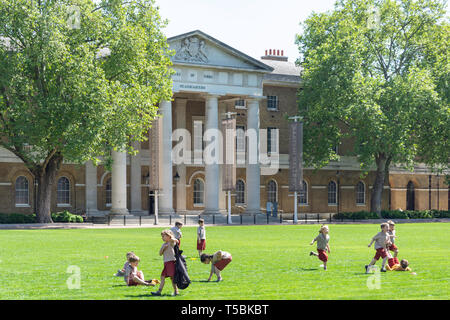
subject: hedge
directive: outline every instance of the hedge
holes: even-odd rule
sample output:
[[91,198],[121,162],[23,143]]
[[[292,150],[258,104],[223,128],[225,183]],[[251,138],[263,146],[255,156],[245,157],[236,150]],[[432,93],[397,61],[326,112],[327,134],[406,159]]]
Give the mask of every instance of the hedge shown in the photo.
[[[21,213],[4,214],[0,213],[0,224],[20,224],[33,223],[37,223],[36,214],[19,214]],[[73,214],[66,210],[61,212],[56,213],[52,213],[51,215],[53,222],[60,222],[79,223],[83,222],[83,218],[79,215]]]
[[[381,213],[382,219],[425,219],[446,218],[450,218],[450,211],[439,210],[421,210],[413,211],[405,210],[407,211],[395,210],[382,210]],[[380,219],[376,213],[364,211],[358,212],[344,212],[333,215],[333,219],[338,220],[346,219],[357,220]]]

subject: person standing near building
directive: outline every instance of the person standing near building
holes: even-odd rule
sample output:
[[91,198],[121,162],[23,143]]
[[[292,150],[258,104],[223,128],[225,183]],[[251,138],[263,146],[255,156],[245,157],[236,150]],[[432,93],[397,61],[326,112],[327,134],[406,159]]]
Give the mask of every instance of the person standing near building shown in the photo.
[[200,219],[198,220],[199,226],[197,230],[197,249],[199,254],[199,258],[201,256],[206,247],[206,231],[204,225],[204,219]]
[[172,232],[176,240],[177,239],[178,241],[179,248],[180,246],[182,235],[181,229],[183,225],[183,223],[179,221],[176,221],[175,224],[175,226],[170,229]]

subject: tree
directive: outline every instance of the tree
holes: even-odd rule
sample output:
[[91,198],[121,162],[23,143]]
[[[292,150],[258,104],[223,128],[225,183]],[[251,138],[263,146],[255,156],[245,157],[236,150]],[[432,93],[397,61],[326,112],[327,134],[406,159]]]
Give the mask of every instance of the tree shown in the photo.
[[331,160],[339,159],[331,149],[345,138],[354,142],[351,155],[356,156],[363,171],[367,172],[372,166],[376,165],[376,177],[373,185],[370,211],[380,213],[383,186],[391,164],[401,165],[411,170],[417,162],[422,162],[436,169],[448,168],[450,157],[450,145],[449,72],[448,49],[450,45],[449,21],[445,19],[445,2],[436,0],[339,0],[332,12],[312,14],[303,25],[303,32],[296,40],[301,56],[297,62],[302,66],[302,90],[298,93],[299,113],[304,117],[305,133],[305,160],[316,167],[324,166]]
[[59,169],[64,160],[79,164],[91,159],[97,164],[101,156],[108,165],[111,161],[111,150],[134,152],[129,141],[143,141],[157,110],[157,103],[163,99],[170,100],[172,95],[171,88],[170,53],[165,37],[160,30],[167,23],[161,19],[153,0],[98,0],[0,0],[0,145],[13,153],[22,160],[38,182],[37,218],[41,222],[51,222],[50,209],[51,189]]

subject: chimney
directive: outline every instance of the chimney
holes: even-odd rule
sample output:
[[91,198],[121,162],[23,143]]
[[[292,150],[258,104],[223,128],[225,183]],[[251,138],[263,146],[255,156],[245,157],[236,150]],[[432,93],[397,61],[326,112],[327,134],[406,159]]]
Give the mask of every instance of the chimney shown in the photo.
[[[266,48],[265,52],[265,56],[262,56],[261,59],[266,60],[284,61],[288,61],[288,57],[285,57],[284,54],[284,50],[281,50],[281,55],[279,49],[271,49],[267,50]],[[267,54],[268,53],[270,54]]]

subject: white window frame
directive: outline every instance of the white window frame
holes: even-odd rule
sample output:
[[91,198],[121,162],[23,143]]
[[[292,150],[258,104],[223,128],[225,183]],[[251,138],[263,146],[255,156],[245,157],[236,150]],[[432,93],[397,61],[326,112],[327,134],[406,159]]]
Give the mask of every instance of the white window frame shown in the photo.
[[[359,206],[365,206],[366,204],[366,187],[364,182],[360,181],[359,181],[356,186],[356,194],[355,192],[356,200],[356,205]],[[362,192],[358,190],[358,185],[359,185],[362,184],[363,188],[362,194],[363,196],[363,202],[361,203],[358,202],[358,194],[359,194]]]
[[[327,198],[328,206],[337,206],[338,192],[337,187],[337,183],[333,180],[331,180],[327,185]],[[333,203],[329,201],[330,199],[330,184],[333,183],[334,183],[335,187],[335,192],[334,190],[335,198],[335,202]]]
[[[279,150],[279,129],[275,127],[267,127],[267,152],[269,155],[272,154],[278,154]],[[270,146],[270,151],[269,148],[269,144]]]
[[[64,176],[60,176],[57,181],[57,207],[71,207],[71,185],[70,180],[68,177]],[[68,190],[59,190],[59,181],[63,178],[67,179],[68,183]],[[68,192],[68,202],[59,202],[59,192]]]
[[[234,105],[235,109],[247,109],[246,104],[246,103],[245,99],[237,99],[236,101],[235,99]],[[242,104],[238,104],[238,102],[243,102],[243,106]]]
[[[235,204],[240,205],[242,205],[246,203],[246,198],[245,200],[246,192],[246,187],[245,183],[242,179],[238,179],[236,182],[236,193]],[[238,196],[238,192],[244,194],[242,195],[243,201],[244,202],[238,202],[239,197]],[[243,190],[238,190],[238,182],[242,182],[243,188]]]
[[[272,111],[279,111],[279,101],[278,96],[274,95],[268,95],[267,98],[267,110]],[[269,105],[272,103],[276,104],[275,105],[275,107]]]
[[[192,183],[193,193],[193,206],[196,207],[204,207],[205,197],[205,181],[202,179],[198,177],[199,178],[195,178],[193,184]],[[200,191],[196,191],[195,189],[195,185],[197,180],[201,182],[203,187],[204,188]],[[196,193],[199,193],[197,192],[201,192],[201,203],[195,203]]]
[[[15,207],[30,207],[29,188],[29,182],[27,178],[25,176],[18,176],[15,181]],[[18,190],[20,192],[24,192],[26,191],[27,200],[26,203],[18,203],[17,200],[17,194]],[[17,182],[19,178],[23,178],[22,177],[25,179],[27,189],[17,189],[18,182],[17,184]]]

